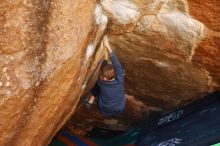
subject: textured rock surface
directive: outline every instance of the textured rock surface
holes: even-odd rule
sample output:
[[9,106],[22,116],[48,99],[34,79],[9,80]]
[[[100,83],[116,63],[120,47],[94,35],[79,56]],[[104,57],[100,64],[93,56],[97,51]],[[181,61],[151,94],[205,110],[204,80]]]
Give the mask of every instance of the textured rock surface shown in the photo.
[[[116,120],[115,123],[105,124],[104,120],[95,109],[91,114],[82,109],[74,115],[71,122],[80,127],[86,126],[97,125],[107,128],[116,129],[131,127],[133,120],[123,120],[132,118],[126,114],[137,111],[141,113],[145,111],[143,116],[139,116],[131,115],[138,120],[146,116],[149,110],[164,110],[183,105],[193,101],[214,90],[219,89],[220,79],[220,38],[219,34],[220,16],[220,1],[216,1],[206,0],[202,1],[196,0],[147,0],[101,0],[104,11],[110,20],[107,33],[110,38],[110,42],[123,65],[126,73],[125,80],[126,94],[133,95],[132,102],[127,99],[127,107],[139,107],[132,103],[141,103],[148,109],[128,108],[117,120],[114,118],[109,118]],[[87,120],[80,119],[80,117],[86,117]],[[119,128],[116,124],[123,125]]]
[[[220,80],[220,30],[220,16],[219,18],[220,12],[220,1],[216,1],[206,0],[202,1],[194,0],[190,1],[190,14],[192,14],[195,19],[199,20],[204,23],[207,27],[208,30],[207,30],[205,38],[204,38],[196,49],[195,54],[193,59],[193,63],[197,64],[203,68],[207,69],[208,70],[210,74],[218,84],[219,86]],[[195,11],[197,7],[201,11]]]
[[209,29],[219,32],[220,30],[220,16],[219,18],[220,10],[220,2],[216,0],[206,0],[202,1],[196,0],[188,0],[189,4],[189,13],[198,20],[205,24]]
[[78,101],[80,94],[85,89],[88,73],[92,72],[91,68],[91,64],[96,64],[97,62],[92,61],[95,54],[99,53],[99,59],[102,59],[103,54],[102,50],[97,51],[96,47],[105,28],[107,22],[107,18],[101,14],[101,7],[96,5],[96,0],[58,0],[46,1],[42,0],[38,1],[32,0],[28,1],[24,0],[15,0],[11,1],[0,1],[0,46],[0,100],[0,145],[3,146],[9,145],[28,146],[47,145],[52,137],[62,126],[72,114]]
[[[148,115],[150,110],[170,109],[197,99],[202,95],[219,88],[220,80],[220,56],[219,31],[220,19],[219,15],[220,1],[203,0],[100,0],[101,6],[96,4],[96,0],[53,0],[49,1],[39,0],[13,0],[13,1],[0,1],[0,104],[0,145],[23,145],[27,146],[40,145],[47,145],[51,138],[72,115],[79,100],[79,96],[86,90],[90,89],[94,83],[98,70],[98,66],[104,55],[103,49],[97,47],[104,32],[107,21],[106,14],[110,20],[107,31],[112,45],[126,71],[126,93],[129,94],[125,112],[117,118],[103,118],[95,109],[89,113],[82,108],[76,110],[76,114],[70,122],[82,127],[89,124],[115,129],[126,129],[130,127],[138,120]],[[101,14],[103,9],[105,15]]]
[[[220,50],[219,41],[219,34],[218,30],[220,21],[218,16],[220,13],[218,6],[220,2],[207,0],[203,1],[169,0],[159,0],[155,1],[151,0],[146,1],[140,0],[121,0],[119,4],[117,1],[102,0],[101,3],[106,13],[110,19],[109,31],[108,32],[115,50],[126,70],[126,92],[146,102],[146,104],[167,108],[180,105],[184,102],[197,99],[198,97],[219,87],[220,82],[219,57]],[[125,9],[116,9],[121,7],[125,7]]]

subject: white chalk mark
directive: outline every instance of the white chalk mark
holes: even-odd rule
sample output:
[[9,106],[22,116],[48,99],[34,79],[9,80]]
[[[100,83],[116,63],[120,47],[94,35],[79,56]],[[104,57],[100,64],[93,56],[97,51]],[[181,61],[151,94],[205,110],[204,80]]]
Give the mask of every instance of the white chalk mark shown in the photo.
[[107,11],[107,12],[112,14],[113,18],[117,20],[118,22],[122,24],[126,24],[136,19],[137,19],[140,14],[139,10],[138,12],[138,7],[133,3],[132,3],[128,0],[101,0],[101,4],[103,7],[103,9]]
[[86,84],[83,84],[81,87],[81,89],[85,89],[86,88]]
[[89,44],[87,48],[85,59],[85,62],[87,62],[92,55],[94,51],[94,47],[93,44]]
[[101,5],[97,4],[95,10],[95,18],[96,22],[99,26],[102,31],[105,30],[105,29],[107,25],[108,20],[107,16],[103,14],[103,11]]

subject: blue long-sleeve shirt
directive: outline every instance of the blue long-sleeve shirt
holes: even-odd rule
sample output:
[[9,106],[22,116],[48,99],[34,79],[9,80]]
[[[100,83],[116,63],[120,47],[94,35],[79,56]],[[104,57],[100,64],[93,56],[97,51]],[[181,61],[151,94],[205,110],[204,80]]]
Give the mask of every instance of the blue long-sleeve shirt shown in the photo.
[[99,86],[98,105],[99,109],[103,114],[108,116],[112,115],[116,115],[122,112],[124,112],[123,111],[125,107],[125,100],[124,85],[123,70],[121,65],[118,59],[114,53],[110,53],[110,58],[112,62],[112,64],[116,71],[116,75],[115,80],[111,81],[104,81],[100,79],[97,82],[98,88]]

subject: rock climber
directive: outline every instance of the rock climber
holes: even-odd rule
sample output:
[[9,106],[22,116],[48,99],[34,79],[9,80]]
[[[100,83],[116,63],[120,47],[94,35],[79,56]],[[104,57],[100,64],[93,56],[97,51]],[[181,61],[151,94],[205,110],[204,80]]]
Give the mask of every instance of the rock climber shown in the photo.
[[116,55],[112,50],[109,43],[108,38],[105,36],[102,43],[103,43],[104,48],[106,48],[109,54],[112,64],[108,64],[107,60],[104,60],[100,68],[99,77],[94,87],[91,91],[91,95],[87,98],[87,108],[91,108],[91,106],[96,100],[99,111],[104,115],[107,116],[114,116],[119,114],[123,112],[125,107],[125,100],[124,85],[123,70],[121,65]]

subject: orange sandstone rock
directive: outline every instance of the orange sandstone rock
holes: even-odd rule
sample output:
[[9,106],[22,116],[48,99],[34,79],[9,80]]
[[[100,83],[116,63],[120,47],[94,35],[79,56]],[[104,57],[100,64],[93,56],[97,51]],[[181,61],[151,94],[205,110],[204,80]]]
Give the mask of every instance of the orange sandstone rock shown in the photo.
[[[220,79],[220,53],[219,26],[220,20],[219,1],[203,0],[205,1],[192,0],[119,0],[102,0],[100,1],[105,13],[110,19],[107,32],[111,43],[125,70],[125,89],[127,94],[132,95],[132,100],[127,99],[126,108],[125,112],[118,117],[114,117],[106,118],[102,116],[95,110],[89,112],[82,109],[73,116],[70,123],[82,130],[88,125],[93,126],[98,126],[111,129],[126,129],[132,127],[134,122],[146,118],[150,111],[158,111],[169,109],[187,104],[214,90],[219,89]],[[142,103],[143,106],[138,105],[135,103]],[[146,113],[141,116],[137,113]],[[112,121],[106,123],[105,120]],[[138,107],[145,107],[148,109],[142,108]]]
[[97,46],[104,31],[108,19],[102,13],[101,7],[97,5],[96,0],[85,0],[69,1],[65,0],[39,1],[14,0],[1,2],[0,9],[0,38],[0,72],[0,132],[0,145],[16,145],[20,146],[47,145],[56,133],[70,117],[73,113],[79,99],[80,94],[86,86],[87,74],[91,72],[90,68],[91,64],[97,64],[92,60],[98,52],[101,60],[103,55],[103,50],[97,50]]
[[73,1],[63,0],[40,1],[13,0],[0,2],[0,101],[0,145],[23,145],[27,146],[40,145],[47,145],[51,139],[70,117],[74,112],[80,96],[84,91],[88,92],[94,84],[98,71],[98,67],[104,55],[104,50],[98,47],[107,23],[107,15],[109,20],[107,33],[113,48],[121,61],[126,73],[125,80],[126,93],[130,95],[128,98],[125,112],[117,118],[104,118],[95,110],[88,114],[82,107],[70,121],[78,126],[84,126],[91,122],[102,127],[128,129],[135,122],[147,116],[150,110],[168,109],[186,104],[214,90],[219,88],[220,81],[219,58],[220,53],[219,42],[219,2],[208,0],[201,1],[193,0],[100,0],[100,5],[94,0],[77,0]]
[[[105,12],[110,19],[110,24],[108,28],[108,35],[116,53],[119,57],[126,71],[126,84],[126,93],[132,95],[149,105],[156,106],[162,108],[169,108],[181,105],[186,102],[192,101],[216,89],[219,89],[219,58],[217,54],[219,54],[218,36],[217,31],[215,37],[209,37],[209,26],[208,22],[203,22],[199,15],[197,20],[197,14],[199,14],[200,8],[199,3],[183,0],[174,1],[170,0],[147,1],[139,0],[127,1],[129,0],[123,0],[119,3],[116,1],[103,0],[101,3]],[[207,3],[201,6],[209,12],[206,17],[219,14],[218,11],[214,11],[217,6],[217,1],[207,1]],[[213,26],[218,24],[218,20],[209,18],[214,21]],[[205,62],[205,58],[208,58],[212,63]],[[212,42],[207,43],[207,39]],[[209,48],[204,52],[205,48]],[[124,8],[123,10],[117,8]],[[210,47],[205,47],[207,45]],[[211,52],[207,54],[210,50]]]

